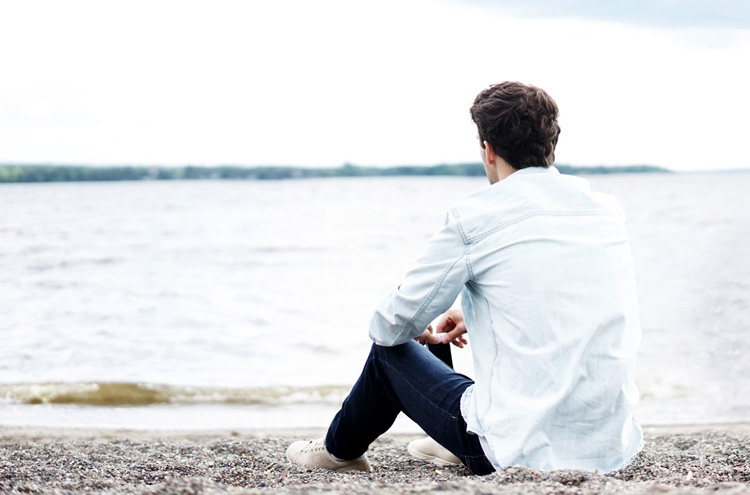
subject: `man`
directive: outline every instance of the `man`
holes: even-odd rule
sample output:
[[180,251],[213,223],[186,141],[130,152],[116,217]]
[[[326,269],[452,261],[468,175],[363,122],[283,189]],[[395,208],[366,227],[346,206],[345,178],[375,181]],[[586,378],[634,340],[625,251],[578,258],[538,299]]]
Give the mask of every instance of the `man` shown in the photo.
[[[400,285],[378,307],[369,326],[373,346],[360,377],[322,439],[292,443],[286,454],[292,463],[341,471],[371,469],[365,453],[370,443],[390,427],[401,410],[432,438],[410,443],[409,452],[422,459],[444,464],[461,462],[475,474],[486,474],[513,464],[541,470],[580,469],[608,472],[626,466],[642,447],[642,431],[631,414],[638,397],[632,370],[640,337],[632,259],[622,209],[615,198],[591,191],[586,180],[560,174],[552,164],[559,133],[557,104],[541,89],[514,82],[504,82],[480,92],[470,110],[477,127],[482,161],[491,185],[458,202],[449,212],[444,227],[428,241],[419,260]],[[417,343],[447,341],[463,347],[465,331],[470,334],[475,381],[451,370]],[[462,310],[449,310],[460,292]],[[434,334],[428,325],[442,313]]]

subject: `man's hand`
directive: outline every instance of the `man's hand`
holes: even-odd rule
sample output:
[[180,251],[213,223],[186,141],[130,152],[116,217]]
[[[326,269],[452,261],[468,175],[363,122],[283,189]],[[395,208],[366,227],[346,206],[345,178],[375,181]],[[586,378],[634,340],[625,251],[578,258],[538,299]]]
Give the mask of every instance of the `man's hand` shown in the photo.
[[414,339],[421,344],[441,344],[450,343],[462,349],[468,343],[464,335],[467,331],[462,312],[458,309],[452,309],[444,313],[438,322],[436,328],[436,333],[433,333],[433,329],[432,324],[419,336]]

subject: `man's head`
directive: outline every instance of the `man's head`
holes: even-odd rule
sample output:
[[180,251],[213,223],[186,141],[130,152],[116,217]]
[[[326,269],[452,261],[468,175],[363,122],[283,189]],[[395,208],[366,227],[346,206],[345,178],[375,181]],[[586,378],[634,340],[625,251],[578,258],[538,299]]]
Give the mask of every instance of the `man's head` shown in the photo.
[[478,135],[481,147],[485,149],[485,142],[491,146],[493,152],[507,162],[512,168],[517,170],[529,167],[550,167],[554,162],[554,153],[560,131],[557,119],[559,111],[556,103],[546,92],[539,88],[515,82],[504,82],[489,87],[478,94],[470,110],[472,118],[478,129]]

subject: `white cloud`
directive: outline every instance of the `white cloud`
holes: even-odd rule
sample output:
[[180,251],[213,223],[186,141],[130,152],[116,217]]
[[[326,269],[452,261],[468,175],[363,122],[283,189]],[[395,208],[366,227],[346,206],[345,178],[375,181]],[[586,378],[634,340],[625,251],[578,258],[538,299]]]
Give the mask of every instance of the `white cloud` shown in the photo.
[[510,78],[547,88],[560,105],[563,130],[557,161],[580,164],[650,163],[682,169],[750,166],[742,150],[750,101],[743,88],[750,86],[741,62],[750,56],[750,38],[744,30],[715,45],[697,44],[686,31],[647,29],[605,22],[568,19],[511,18],[480,6],[428,0],[367,2],[286,0],[277,2],[0,2],[0,162],[264,164],[337,165],[346,161],[361,164],[424,164],[478,160],[468,109],[475,94],[488,84]]
[[653,26],[665,28],[678,28],[699,26],[710,26],[724,28],[750,28],[750,4],[741,0],[648,0],[626,1],[576,0],[504,0],[500,2],[493,0],[460,0],[462,4],[467,1],[508,15],[541,18],[558,18],[562,17],[603,20],[642,26]]

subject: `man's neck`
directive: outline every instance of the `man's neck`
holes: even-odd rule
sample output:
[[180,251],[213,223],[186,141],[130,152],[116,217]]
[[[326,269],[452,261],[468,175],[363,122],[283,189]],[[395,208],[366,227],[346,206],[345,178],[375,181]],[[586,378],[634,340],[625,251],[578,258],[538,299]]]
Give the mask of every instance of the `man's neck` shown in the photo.
[[491,164],[492,169],[488,171],[488,177],[490,184],[494,184],[498,182],[503,180],[517,171],[516,169],[511,166],[504,160],[497,157],[496,158],[495,162]]
[[498,181],[503,180],[517,171],[517,170],[508,164],[504,160],[498,164],[497,170],[498,174]]

